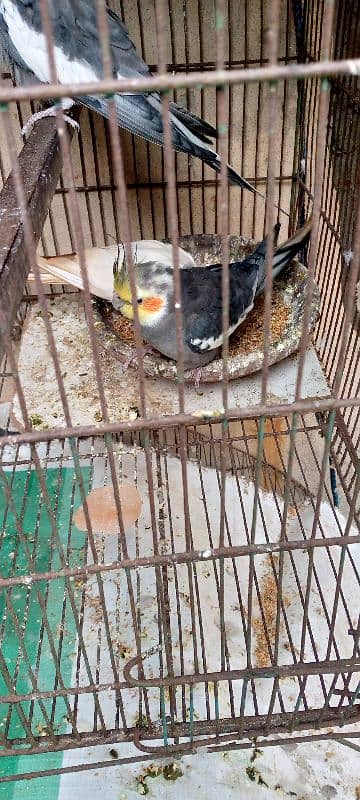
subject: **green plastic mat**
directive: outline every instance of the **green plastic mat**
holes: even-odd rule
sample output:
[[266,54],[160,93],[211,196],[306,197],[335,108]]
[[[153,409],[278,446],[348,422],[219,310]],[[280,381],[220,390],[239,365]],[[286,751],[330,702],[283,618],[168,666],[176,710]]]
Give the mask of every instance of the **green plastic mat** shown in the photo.
[[[42,611],[39,602],[39,592],[46,605],[48,623],[60,661],[62,678],[66,687],[70,685],[76,651],[76,631],[74,618],[68,597],[64,600],[66,590],[64,578],[27,585],[15,586],[8,595],[23,632],[23,640],[29,662],[36,676],[39,690],[51,690],[55,687],[56,673],[48,635],[43,629]],[[14,514],[10,511],[3,485],[0,486],[0,562],[3,576],[26,575],[32,571],[41,572],[60,568],[59,548],[53,538],[49,516],[42,498],[36,471],[19,471],[6,474],[16,512],[22,519],[22,528],[26,536],[27,551],[16,529]],[[69,566],[83,565],[85,557],[85,535],[70,525],[71,506],[81,504],[72,468],[59,469],[47,469],[46,484],[56,518],[60,540]],[[0,593],[0,612],[2,651],[7,669],[18,693],[25,694],[33,690],[26,659],[6,603],[5,592]],[[60,778],[56,776],[31,781],[0,783],[0,797],[9,800],[51,798],[57,797]],[[0,758],[0,776],[37,770],[59,768],[62,763],[62,752],[33,756],[21,756]],[[14,705],[10,714],[7,704],[0,704],[0,730],[10,738],[23,738],[25,734],[23,724]],[[43,702],[57,734],[69,730],[66,705],[63,698],[57,698],[55,706],[50,698]],[[31,730],[35,736],[40,736],[47,730],[44,716],[38,704],[23,703],[22,708],[26,719],[31,714]],[[0,675],[0,696],[8,693],[3,671]],[[90,468],[81,468],[85,487],[89,486]],[[81,593],[74,588],[77,607],[80,607]],[[32,568],[29,559],[33,560]]]

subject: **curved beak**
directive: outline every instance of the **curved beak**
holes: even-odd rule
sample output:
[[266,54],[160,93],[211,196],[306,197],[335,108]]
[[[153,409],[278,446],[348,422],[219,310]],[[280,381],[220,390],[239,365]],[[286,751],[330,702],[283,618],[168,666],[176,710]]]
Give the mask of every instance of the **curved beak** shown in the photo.
[[125,305],[125,301],[121,300],[117,293],[114,290],[111,302],[116,311],[120,311],[123,306]]

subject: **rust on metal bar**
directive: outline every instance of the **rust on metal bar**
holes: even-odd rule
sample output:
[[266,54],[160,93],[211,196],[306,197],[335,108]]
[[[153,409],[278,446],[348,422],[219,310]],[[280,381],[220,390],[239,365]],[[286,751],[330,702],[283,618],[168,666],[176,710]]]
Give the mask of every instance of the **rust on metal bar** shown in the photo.
[[[244,0],[241,44],[233,22],[236,3],[216,0],[216,31],[210,48],[205,39],[209,29],[200,0],[177,16],[165,0],[154,0],[153,31],[157,52],[157,75],[114,81],[106,0],[94,0],[103,64],[103,81],[66,86],[58,83],[49,1],[38,0],[49,61],[50,84],[12,88],[0,83],[0,99],[5,103],[100,93],[110,106],[108,124],[84,113],[84,129],[73,149],[60,107],[55,122],[43,121],[34,130],[18,161],[13,107],[2,105],[2,121],[13,172],[2,193],[10,224],[3,227],[0,272],[0,331],[7,357],[1,381],[11,372],[26,430],[0,438],[0,481],[16,533],[13,564],[0,583],[6,610],[0,622],[0,642],[11,624],[19,652],[13,672],[0,650],[0,665],[7,693],[2,699],[8,706],[0,739],[0,756],[32,754],[103,744],[132,742],[141,752],[135,757],[28,773],[28,777],[141,761],[174,754],[253,746],[243,738],[260,738],[264,746],[286,741],[311,741],[332,736],[313,729],[359,721],[360,629],[356,629],[345,567],[349,569],[355,586],[360,580],[354,549],[360,542],[358,453],[360,426],[358,311],[354,306],[360,255],[360,215],[356,226],[358,157],[350,158],[359,146],[358,93],[360,13],[348,36],[345,21],[356,13],[356,0],[350,0],[346,15],[340,10],[334,38],[336,60],[329,60],[335,0],[306,5],[300,32],[294,24],[290,2],[283,20],[279,0],[259,0],[259,21],[266,21],[268,45],[250,46],[253,27],[251,0]],[[295,392],[291,403],[268,397],[269,361],[267,353],[272,329],[272,239],[267,247],[263,339],[265,353],[258,405],[238,406],[228,388],[229,258],[228,231],[271,232],[283,191],[291,196],[291,230],[303,224],[314,205],[314,223]],[[101,424],[74,425],[55,330],[47,311],[50,300],[39,278],[36,249],[62,161],[65,174],[56,193],[72,248],[78,253],[90,339],[90,357],[100,402]],[[184,350],[178,247],[181,229],[205,232],[210,227],[221,234],[223,334],[223,377],[218,410],[188,414],[183,372]],[[86,244],[107,244],[112,235],[124,240],[134,312],[139,418],[110,421],[85,261]],[[145,376],[131,239],[170,239],[173,249],[178,365],[178,414],[150,417],[151,386]],[[63,410],[65,427],[34,431],[10,336],[10,321],[16,314],[30,264]],[[170,91],[180,102],[183,88],[188,109],[216,122],[222,167],[220,178],[207,177],[208,168],[175,155],[172,148]],[[160,151],[119,132],[113,92],[162,91],[164,149]],[[113,486],[120,531],[114,551],[100,550],[92,529],[82,466],[90,466],[90,474]],[[25,468],[29,482],[35,469],[40,489],[38,516],[48,513],[52,556],[40,565],[26,531],[25,500],[18,509],[13,487],[16,471]],[[311,278],[315,278],[321,297],[321,315],[312,339],[329,387],[329,396],[303,398],[302,383],[307,355]],[[118,484],[131,458],[135,483],[146,482],[149,539],[142,537],[142,525],[125,535]],[[57,637],[49,618],[48,598],[57,581],[63,586],[62,621],[71,613],[75,622],[76,666],[68,680],[63,669],[65,630]],[[23,625],[12,602],[20,588],[25,597],[35,596],[41,615],[37,663],[33,665]],[[74,474],[66,545],[59,529],[60,478],[54,497],[46,482],[47,470],[71,465]],[[213,661],[202,592],[204,574],[213,581],[219,630],[218,657]],[[76,490],[84,508],[88,533],[79,568],[71,556]],[[236,161],[241,173],[256,186],[267,181],[266,208],[254,194],[228,187],[226,163]],[[144,652],[143,588],[150,579],[154,588],[155,646]],[[87,647],[88,588],[93,583],[99,592],[98,647]],[[236,618],[247,649],[239,657],[232,650],[227,597],[232,586]],[[125,593],[132,651],[119,662],[117,633]],[[45,251],[62,252],[66,247],[52,209],[42,242]],[[146,55],[149,22],[141,0],[135,0],[135,13],[142,53]],[[327,474],[330,454],[343,490],[344,515],[339,512]],[[269,625],[261,569],[266,562],[272,584],[273,618]],[[190,479],[195,468],[199,485],[197,496],[204,513],[199,540]],[[44,636],[53,664],[54,682],[40,681]],[[283,587],[286,574],[294,586],[298,623],[294,625]],[[256,656],[256,615],[264,626],[264,663]],[[69,728],[58,734],[54,723],[58,704],[65,705]],[[275,536],[268,519],[264,485],[270,491],[279,535]],[[207,490],[206,469],[211,468],[220,513],[214,522],[212,492]],[[204,694],[201,719],[188,717],[195,691]],[[94,708],[85,731],[80,728],[81,699]],[[29,677],[25,693],[16,692],[21,661]],[[289,706],[282,679],[294,679],[294,699]],[[174,456],[177,460],[181,522],[173,482]],[[352,637],[347,650],[337,633],[339,620]],[[312,586],[318,596],[319,614],[314,622],[311,611]],[[138,705],[138,725],[128,711],[129,693]],[[326,560],[331,588],[330,598],[319,565]],[[40,710],[46,723],[40,737],[34,723]],[[46,192],[41,181],[41,159],[50,177]],[[115,606],[103,587],[117,583]],[[23,731],[12,733],[11,715],[18,715]],[[199,45],[194,53],[190,33],[193,27],[199,31]],[[228,692],[229,712],[223,717],[222,691]],[[259,681],[269,687],[266,706],[259,690]],[[271,441],[277,450],[276,469],[269,457]],[[254,494],[247,492],[242,481],[250,476]],[[333,527],[328,526],[322,499],[326,501]],[[21,552],[27,557],[26,575],[18,559]],[[309,685],[319,685],[315,704]],[[231,518],[238,501],[236,531]],[[4,181],[5,170],[0,152],[0,175]],[[293,115],[296,88],[298,93],[297,116]],[[326,641],[318,636],[317,623],[321,624]],[[21,129],[23,110],[17,107]]]
[[47,99],[65,97],[76,97],[80,95],[92,95],[119,92],[137,92],[164,91],[174,89],[229,85],[275,81],[328,77],[334,75],[353,75],[360,74],[360,58],[335,61],[326,60],[317,63],[297,64],[290,66],[269,66],[257,68],[226,70],[218,70],[175,75],[169,74],[145,78],[121,80],[115,79],[110,79],[74,84],[46,84],[8,89],[0,89],[0,103],[17,102],[32,99]]
[[[57,132],[54,120],[44,119],[35,124],[30,136],[19,155],[19,167],[23,182],[29,219],[31,223],[35,246],[38,243],[60,174],[62,163]],[[0,194],[1,233],[0,238],[0,330],[10,331],[23,298],[25,284],[31,265],[26,251],[24,230],[11,172]],[[0,361],[3,355],[0,342]]]
[[54,439],[64,440],[72,437],[87,438],[112,433],[143,431],[157,429],[173,428],[179,425],[192,426],[216,420],[218,422],[245,419],[257,419],[262,416],[283,417],[295,412],[310,413],[345,408],[360,407],[360,396],[350,398],[306,398],[292,403],[276,404],[271,404],[229,408],[226,414],[221,409],[217,415],[211,414],[177,414],[160,418],[139,418],[135,420],[120,420],[116,422],[98,425],[82,425],[57,428],[35,432],[20,432],[15,435],[8,435],[0,438],[0,448],[10,445],[27,444],[50,441]]
[[119,569],[136,569],[140,567],[155,567],[159,565],[168,565],[202,561],[214,561],[220,558],[231,558],[249,555],[275,553],[284,551],[289,552],[296,550],[309,550],[334,546],[344,547],[350,544],[360,543],[360,535],[354,535],[341,536],[324,539],[311,539],[273,542],[214,548],[210,551],[201,552],[192,550],[184,552],[158,555],[143,557],[139,556],[135,559],[125,559],[109,563],[88,564],[83,567],[70,568],[66,567],[53,571],[35,572],[30,575],[17,576],[6,578],[0,578],[0,588],[39,582],[45,580],[51,580],[63,577],[79,578],[87,575],[115,571]]
[[[63,775],[87,771],[106,769],[122,765],[140,763],[153,760],[154,755],[141,753],[137,756],[131,756],[103,761],[76,764],[64,767],[35,771],[37,772],[18,773],[0,778],[0,783],[8,783],[14,781],[21,781],[40,778]],[[299,728],[305,731],[304,735],[287,737],[280,735],[284,732],[280,731],[275,738],[263,738],[260,732],[256,737],[256,743],[259,748],[279,746],[283,743],[291,742],[297,744],[314,742],[315,743],[327,740],[338,742],[342,742],[348,739],[358,738],[359,734],[356,729],[344,732],[332,733],[315,733],[309,734],[306,730],[307,722]],[[247,741],[232,741],[222,738],[218,745],[213,745],[211,739],[206,748],[206,752],[221,752],[225,750],[250,749],[254,748],[253,740]],[[114,733],[106,739],[106,744],[112,744],[117,742],[116,734]],[[197,752],[196,742],[188,752]],[[6,755],[13,755],[12,750]],[[230,738],[234,740],[234,734]]]
[[[266,715],[248,716],[244,727],[241,718],[206,721],[194,720],[194,736],[208,736],[207,742],[194,740],[192,745],[189,741],[185,743],[185,752],[189,750],[189,745],[194,748],[213,745],[217,740],[212,738],[217,733],[219,737],[219,742],[231,733],[232,737],[236,736],[240,740],[261,736],[266,719]],[[127,733],[117,730],[110,729],[102,734],[98,732],[92,733],[81,733],[79,741],[74,741],[69,734],[58,734],[56,744],[51,751],[74,749],[118,742],[134,741],[135,736],[139,734],[140,728],[131,728]],[[307,731],[315,727],[319,710],[300,711],[298,731]],[[291,716],[290,712],[280,713],[274,713],[273,718],[274,722],[273,733],[278,734],[288,733]],[[143,739],[154,740],[162,738],[162,729],[158,722],[147,730],[142,727],[141,732]],[[347,724],[356,723],[359,717],[359,709],[348,707],[337,724]],[[171,729],[171,738],[189,737],[189,723],[174,723]],[[30,755],[43,753],[47,750],[41,743],[41,738],[37,737],[38,744],[21,751],[21,755]],[[330,725],[336,724],[336,714],[337,708],[328,709],[325,720],[325,724]],[[17,748],[0,751],[0,757],[14,756],[20,754]],[[167,751],[167,755],[175,751],[175,746],[171,745]],[[109,765],[117,762],[114,758],[111,762],[101,762]],[[350,737],[351,733],[347,732],[343,736]],[[19,740],[17,744],[23,744],[23,740]],[[165,754],[162,747],[161,754]],[[279,739],[274,743],[279,744]],[[252,741],[249,746],[254,746]],[[0,777],[0,783],[4,780]],[[215,725],[219,727],[218,732]]]

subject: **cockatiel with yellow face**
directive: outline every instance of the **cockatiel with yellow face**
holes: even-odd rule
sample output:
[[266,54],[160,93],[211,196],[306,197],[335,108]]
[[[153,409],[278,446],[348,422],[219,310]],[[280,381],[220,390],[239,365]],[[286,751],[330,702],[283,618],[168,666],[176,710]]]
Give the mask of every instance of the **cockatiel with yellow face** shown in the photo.
[[[202,268],[186,264],[180,271],[184,342],[184,368],[195,370],[205,365],[220,355],[223,339],[222,310],[222,267],[220,263]],[[177,353],[173,267],[165,265],[158,260],[150,261],[135,265],[135,273],[139,319],[143,338],[160,353],[172,359],[177,359]],[[265,289],[266,241],[266,237],[255,249],[253,253],[242,260],[229,265],[230,292],[229,315],[229,336],[239,327],[253,307],[255,297]],[[309,238],[312,224],[311,218],[295,235],[276,249],[273,258],[273,277],[278,276],[304,246]],[[134,315],[128,274],[125,259],[120,269],[114,271],[114,288],[113,305],[128,319],[133,319]],[[280,227],[279,222],[274,229],[274,245],[276,246]]]
[[[223,340],[222,319],[222,268],[220,264],[203,267],[196,266],[193,257],[180,247],[179,256],[181,287],[181,305],[183,317],[185,368],[196,370],[219,356]],[[176,360],[177,354],[173,273],[173,252],[171,244],[151,240],[132,243],[138,311],[143,339],[150,345],[166,357]],[[91,293],[110,302],[126,318],[130,320],[135,318],[124,248],[113,246],[86,250],[84,256]],[[252,254],[229,265],[230,291],[229,322],[229,336],[239,327],[253,307],[255,297],[263,291],[265,282],[266,244],[266,238],[254,249]],[[79,289],[83,288],[80,265],[78,255],[39,259],[39,268],[48,279],[72,284]],[[277,276],[294,258],[310,237],[312,219],[294,235],[276,249],[273,258],[273,277]],[[276,247],[280,227],[279,222],[273,230],[274,244]]]

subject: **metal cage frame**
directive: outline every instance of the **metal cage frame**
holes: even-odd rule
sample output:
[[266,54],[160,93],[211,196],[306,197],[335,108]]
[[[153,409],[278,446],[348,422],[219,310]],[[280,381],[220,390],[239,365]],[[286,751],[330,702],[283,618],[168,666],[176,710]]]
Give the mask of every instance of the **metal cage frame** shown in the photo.
[[[4,79],[0,85],[0,120],[7,145],[11,175],[4,182],[1,207],[15,212],[0,237],[0,337],[3,360],[2,389],[10,378],[15,384],[25,428],[15,435],[5,431],[0,440],[0,482],[17,534],[17,546],[26,554],[27,568],[0,576],[0,590],[19,649],[14,675],[0,649],[0,671],[6,691],[0,702],[7,710],[6,724],[0,731],[0,756],[34,754],[106,743],[134,742],[140,753],[78,767],[88,769],[194,751],[204,746],[208,751],[274,745],[280,742],[356,737],[359,729],[333,732],[332,728],[359,723],[360,622],[344,591],[344,565],[349,563],[356,585],[360,580],[351,547],[359,543],[359,489],[360,369],[359,312],[354,302],[359,276],[360,244],[360,207],[355,189],[360,167],[359,94],[360,56],[360,13],[347,40],[345,10],[334,2],[287,3],[288,27],[294,10],[297,57],[279,58],[280,0],[271,0],[265,55],[257,66],[248,55],[233,65],[227,49],[227,17],[231,3],[216,0],[216,64],[182,64],[176,75],[168,70],[165,35],[170,5],[164,0],[155,0],[158,59],[156,76],[135,80],[113,80],[105,2],[97,0],[99,32],[103,48],[104,80],[83,85],[80,93],[106,94],[109,105],[108,142],[112,165],[111,191],[116,198],[117,231],[122,232],[129,268],[132,299],[136,300],[131,226],[125,172],[123,140],[119,134],[112,97],[115,91],[159,90],[162,98],[165,143],[163,164],[167,213],[166,232],[173,246],[176,308],[178,413],[165,417],[148,415],[143,350],[137,305],[134,301],[139,413],[137,420],[109,420],[86,264],[82,216],[71,154],[72,131],[66,126],[60,104],[56,121],[42,120],[31,134],[19,156],[15,145],[13,103],[77,96],[80,87],[57,83],[48,0],[39,0],[52,78],[51,85],[9,86]],[[290,231],[312,204],[313,216],[305,306],[294,401],[284,404],[268,399],[272,282],[272,239],[268,243],[264,324],[264,351],[260,404],[236,408],[229,403],[228,336],[224,333],[222,405],[215,418],[200,412],[197,417],[187,411],[178,252],[179,220],[177,165],[171,144],[169,92],[210,87],[216,90],[218,148],[223,166],[216,190],[216,215],[222,243],[223,329],[227,331],[229,291],[229,190],[226,169],[229,150],[228,91],[233,87],[261,86],[268,115],[267,153],[276,149],[283,92],[291,81],[297,81],[297,112],[293,175],[276,175],[274,159],[268,158],[264,228],[269,232],[276,221],[275,202],[282,202],[282,179],[291,185]],[[98,424],[73,425],[51,322],[48,287],[43,286],[35,253],[63,165],[62,181],[56,191],[66,198],[70,236],[80,260],[84,302],[102,417]],[[29,271],[34,273],[36,294],[43,318],[66,425],[42,431],[33,430],[18,370],[13,333],[14,322],[32,300],[30,294],[22,302]],[[134,464],[142,457],[148,485],[151,537],[146,548],[133,550],[124,529],[118,483],[118,441],[130,448]],[[72,463],[75,485],[86,514],[88,547],[81,566],[71,564],[71,518],[67,546],[60,540],[55,501],[47,483],[47,467]],[[82,463],[92,469],[104,462],[108,481],[113,484],[120,528],[117,556],[108,561],[98,550],[89,515]],[[40,489],[38,515],[47,514],[51,541],[60,562],[40,570],[24,529],[25,499],[20,511],[13,498],[13,480],[18,468],[37,475]],[[199,548],[193,532],[189,493],[189,466],[194,463],[202,486],[202,468],[212,465],[218,486],[219,522],[213,531],[209,523],[207,546]],[[54,669],[53,686],[38,687],[38,664],[32,664],[12,596],[20,589],[35,593],[42,617],[39,654],[45,640]],[[121,668],[109,619],[109,602],[103,585],[107,575],[121,575],[126,589],[135,653]],[[71,612],[77,636],[77,661],[85,663],[86,682],[63,679],[63,632],[54,636],[47,606],[49,592],[56,582],[62,582],[63,622]],[[111,679],[101,682],[97,666],[90,664],[83,630],[86,583],[92,576],[97,585],[102,634],[109,656]],[[316,399],[303,396],[302,385],[309,337],[309,313],[314,276],[322,294],[321,314],[313,340],[330,388],[330,395]],[[208,668],[199,574],[207,563],[219,605],[219,667]],[[230,471],[237,483],[240,502],[244,502],[239,478],[246,469],[255,485],[251,518],[243,517],[244,541],[232,540],[226,491]],[[235,666],[229,653],[225,603],[228,564],[236,586],[246,654]],[[174,501],[166,465],[170,455],[178,460],[183,508],[183,539],[179,546],[169,534],[158,495],[161,491],[169,518]],[[151,574],[157,597],[157,643],[144,651],[140,614],[141,574]],[[179,600],[180,573],[188,586],[186,603],[190,610],[193,662],[190,671],[178,664],[172,614],[181,628],[185,611]],[[290,563],[297,586],[301,620],[300,647],[296,650],[284,599],[284,571]],[[262,479],[264,475],[278,515],[279,535],[275,542],[265,523],[265,541],[257,541],[256,522],[263,517]],[[269,631],[257,572],[258,558],[267,555],[275,593],[274,620]],[[318,653],[309,608],[312,582],[318,587],[328,646]],[[254,602],[259,604],[267,650],[267,664],[257,667],[252,656]],[[295,465],[301,470],[312,519],[309,531],[302,526],[299,501],[292,476]],[[278,502],[278,475],[265,456],[268,438],[275,440],[282,463],[282,507]],[[93,698],[93,730],[79,731],[77,712],[83,695]],[[318,574],[317,552],[326,558],[335,582],[329,605]],[[328,479],[329,462],[343,492],[347,520],[342,526]],[[302,436],[319,479],[314,494],[297,449]],[[343,654],[335,631],[340,605],[349,630],[351,652]],[[320,519],[323,498],[329,503],[337,532],[329,536]],[[129,725],[126,715],[127,692],[135,692],[138,704],[138,723]],[[298,689],[291,711],[282,695],[282,681],[290,677]],[[269,687],[266,714],[257,705],[257,684],[264,680]],[[205,712],[201,719],[194,718],[194,698],[199,686],[204,693]],[[299,520],[301,536],[292,541],[286,530],[290,512]],[[68,729],[59,734],[54,721],[59,703],[64,707]],[[289,662],[278,660],[283,625],[288,636]],[[29,691],[17,689],[20,659],[27,669]],[[106,691],[112,697],[113,725],[108,725],[102,704]],[[321,706],[313,706],[307,692],[315,680],[322,694]],[[221,690],[225,686],[230,699],[231,714],[222,713]],[[247,590],[243,596],[237,570],[246,563]],[[23,732],[16,737],[10,734],[12,714],[16,716]],[[313,446],[312,435],[322,436],[323,447],[320,459]],[[302,553],[307,565],[302,584],[296,558]],[[202,170],[203,180],[196,183],[196,189],[215,184]],[[25,772],[20,778],[54,773],[51,769]],[[154,658],[158,674],[150,678],[145,667]],[[306,637],[310,636],[313,658],[305,656]],[[253,714],[244,709],[248,693],[252,694]],[[286,419],[286,427],[280,434],[275,426],[278,419]],[[343,251],[352,251],[348,267],[343,266]],[[33,729],[39,713],[44,723],[40,732]],[[285,459],[279,444],[285,438],[289,446]],[[191,200],[192,180],[182,182]],[[0,638],[6,635],[6,622],[2,622]],[[255,230],[255,201],[251,218]],[[256,433],[246,428],[251,419]],[[350,6],[355,21],[356,2]]]

